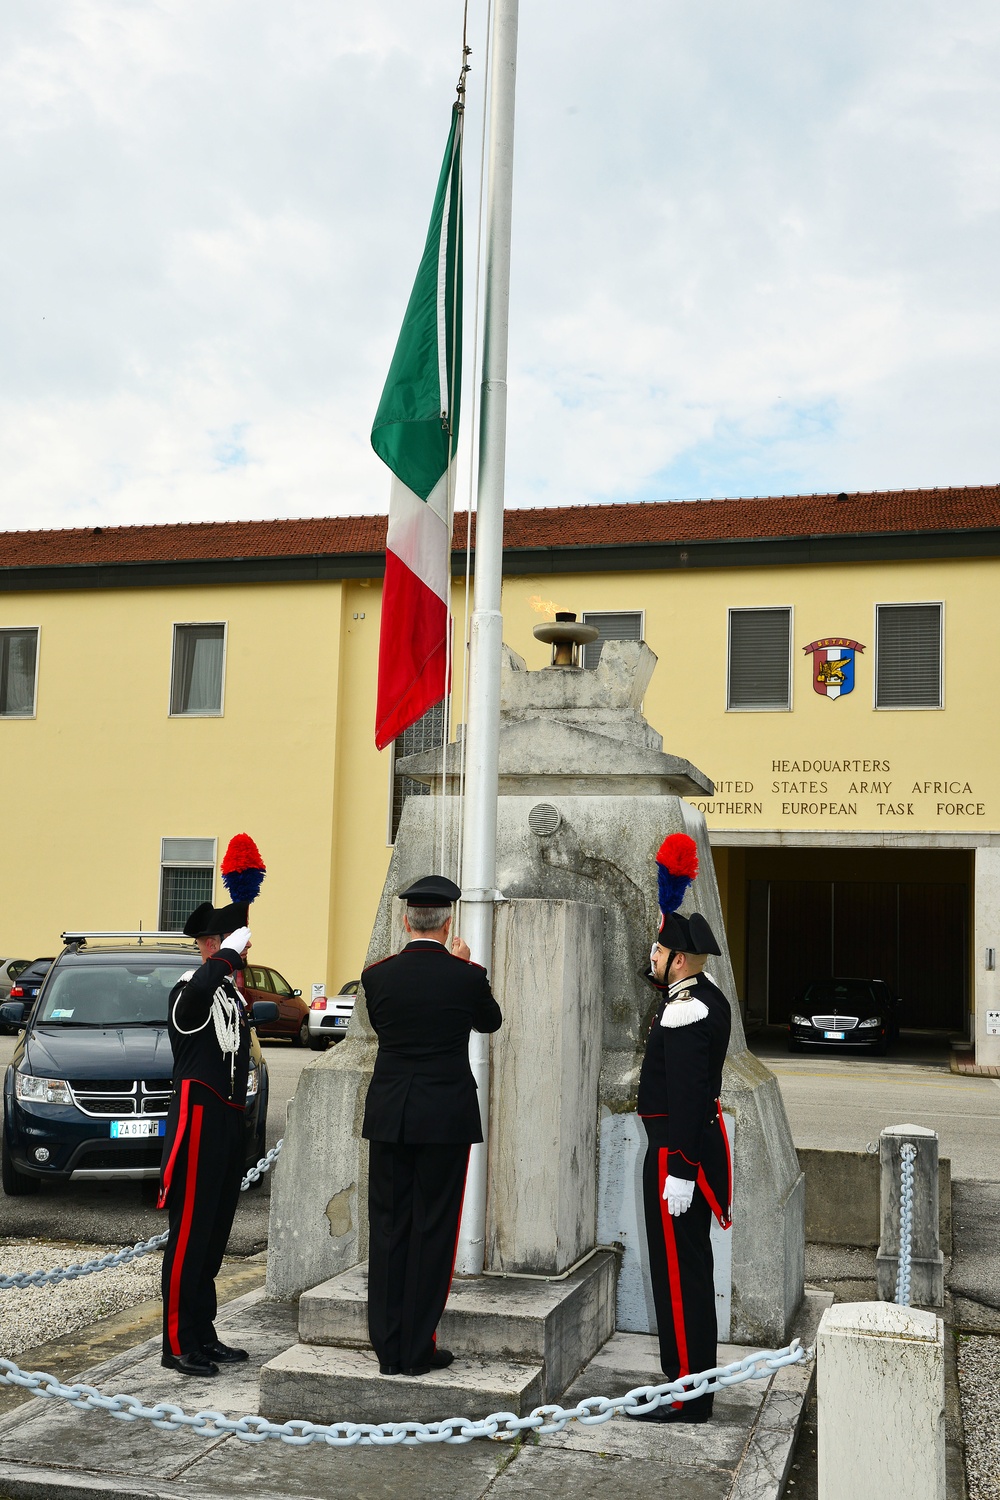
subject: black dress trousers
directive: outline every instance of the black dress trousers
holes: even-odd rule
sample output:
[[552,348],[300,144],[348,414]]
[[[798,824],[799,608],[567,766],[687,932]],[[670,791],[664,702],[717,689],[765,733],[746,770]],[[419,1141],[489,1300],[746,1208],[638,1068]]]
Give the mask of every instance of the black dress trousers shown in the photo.
[[225,1102],[209,1087],[187,1079],[178,1087],[169,1108],[164,1158],[162,1201],[168,1210],[169,1232],[162,1266],[163,1354],[175,1356],[197,1352],[217,1339],[214,1324],[217,1307],[215,1278],[220,1269],[239,1200],[245,1152],[243,1111]]
[[[643,1121],[648,1137],[643,1167],[644,1218],[662,1367],[668,1381],[717,1365],[717,1321],[715,1299],[713,1255],[710,1236],[712,1212],[702,1190],[696,1185],[691,1205],[683,1215],[672,1217],[661,1195],[667,1175],[667,1118],[650,1118]],[[714,1396],[710,1394],[677,1405],[691,1415],[711,1415]]]
[[369,1228],[368,1307],[369,1335],[381,1365],[410,1369],[424,1365],[435,1346],[437,1325],[447,1302],[453,1273],[470,1148],[469,1144],[405,1144],[371,1140],[369,1164]]

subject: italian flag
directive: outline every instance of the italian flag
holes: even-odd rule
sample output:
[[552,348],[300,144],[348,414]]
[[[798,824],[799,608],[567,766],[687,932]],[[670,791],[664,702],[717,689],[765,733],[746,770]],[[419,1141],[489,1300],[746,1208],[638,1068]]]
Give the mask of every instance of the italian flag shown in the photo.
[[372,447],[392,471],[380,637],[375,740],[380,751],[449,692],[448,669],[449,614],[448,595],[452,525],[451,468],[457,445],[461,371],[462,263],[461,107],[456,103],[424,249],[371,434]]

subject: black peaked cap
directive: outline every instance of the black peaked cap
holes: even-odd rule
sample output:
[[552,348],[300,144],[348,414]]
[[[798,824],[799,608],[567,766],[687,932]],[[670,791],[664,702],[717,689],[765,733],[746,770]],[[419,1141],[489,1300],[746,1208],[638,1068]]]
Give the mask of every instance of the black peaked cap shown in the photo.
[[721,955],[721,950],[709,924],[700,913],[694,912],[688,918],[676,913],[668,913],[663,915],[658,941],[662,947],[678,952],[701,956],[708,955]]
[[416,881],[406,889],[399,892],[399,897],[412,907],[442,907],[458,901],[462,894],[460,887],[448,878],[440,875],[430,875]]
[[222,908],[215,908],[211,902],[207,901],[199,905],[189,916],[183,927],[184,934],[193,938],[227,935],[246,925],[248,920],[248,902],[236,902]]

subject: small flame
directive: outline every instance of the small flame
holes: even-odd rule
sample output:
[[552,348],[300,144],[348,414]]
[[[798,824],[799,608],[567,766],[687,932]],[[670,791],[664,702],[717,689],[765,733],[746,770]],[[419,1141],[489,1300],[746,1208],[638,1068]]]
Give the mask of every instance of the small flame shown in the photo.
[[548,600],[543,600],[539,594],[533,594],[528,601],[531,609],[541,614],[547,615],[553,618],[560,608],[554,601]]

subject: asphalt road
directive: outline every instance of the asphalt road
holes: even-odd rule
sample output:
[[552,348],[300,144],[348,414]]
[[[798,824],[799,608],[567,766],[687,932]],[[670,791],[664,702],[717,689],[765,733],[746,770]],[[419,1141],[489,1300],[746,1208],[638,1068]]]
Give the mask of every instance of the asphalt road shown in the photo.
[[952,1074],[949,1067],[950,1052],[918,1036],[904,1036],[899,1050],[888,1058],[848,1057],[833,1053],[789,1055],[781,1040],[769,1038],[751,1039],[752,1049],[777,1075],[796,1146],[807,1148],[862,1150],[889,1124],[915,1123],[938,1131],[941,1155],[951,1159],[953,1178],[1000,1182],[1000,1081]]
[[[130,1244],[165,1230],[165,1216],[155,1209],[156,1183],[75,1182],[60,1186],[45,1184],[37,1195],[10,1199],[0,1191],[0,1235],[76,1241],[99,1244]],[[283,1133],[287,1103],[294,1092],[301,1069],[317,1054],[283,1041],[262,1043],[270,1079],[267,1144],[270,1149]],[[243,1194],[228,1248],[229,1256],[255,1254],[266,1247],[271,1179],[265,1175],[262,1185]],[[0,1074],[5,1072],[15,1048],[17,1038],[0,1035]]]

